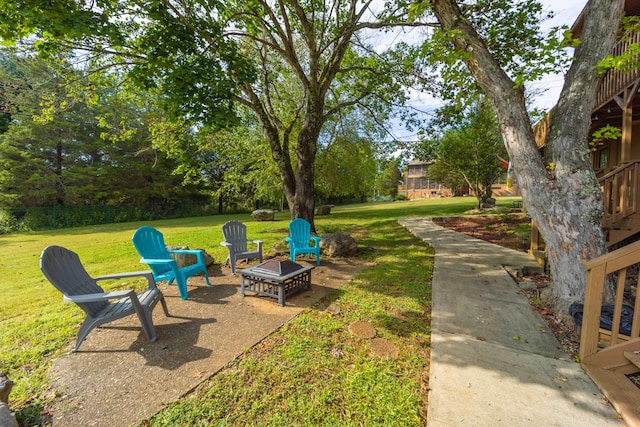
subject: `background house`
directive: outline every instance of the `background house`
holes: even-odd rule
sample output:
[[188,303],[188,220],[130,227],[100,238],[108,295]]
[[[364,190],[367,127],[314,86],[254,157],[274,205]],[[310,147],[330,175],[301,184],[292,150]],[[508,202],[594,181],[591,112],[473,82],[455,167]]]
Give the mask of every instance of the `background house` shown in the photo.
[[403,173],[403,178],[398,187],[398,195],[402,195],[406,196],[408,200],[412,200],[428,198],[452,197],[452,190],[433,180],[428,178],[427,173],[430,163],[417,160],[411,160],[408,164]]

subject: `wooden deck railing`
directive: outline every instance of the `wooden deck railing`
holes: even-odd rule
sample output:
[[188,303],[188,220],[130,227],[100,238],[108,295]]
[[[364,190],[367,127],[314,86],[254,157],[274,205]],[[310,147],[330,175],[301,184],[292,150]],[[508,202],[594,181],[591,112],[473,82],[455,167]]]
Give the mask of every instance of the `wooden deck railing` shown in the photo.
[[[640,299],[637,292],[634,304],[634,314],[630,336],[621,334],[619,328],[624,298],[624,290],[627,277],[627,269],[640,261],[640,241],[631,244],[585,263],[587,275],[580,344],[580,356],[583,361],[598,351],[598,344],[614,345],[622,341],[626,341],[632,338],[640,337]],[[611,331],[601,330],[600,325],[601,308],[604,302],[604,289],[607,279],[615,281],[614,302],[614,308]],[[607,339],[602,339],[603,334]]]
[[[600,86],[597,96],[594,111],[600,108],[613,99],[613,97],[629,86],[640,77],[640,68],[634,68],[633,70],[627,71],[622,71],[614,69],[608,70]],[[640,33],[631,32],[625,39],[617,43],[612,50],[613,57],[619,56],[627,50],[630,44],[636,43],[640,43]]]
[[638,212],[638,206],[637,199],[640,194],[640,161],[635,161],[619,167],[603,176],[599,180],[602,188],[604,200],[604,205],[603,228],[610,228],[626,218]]

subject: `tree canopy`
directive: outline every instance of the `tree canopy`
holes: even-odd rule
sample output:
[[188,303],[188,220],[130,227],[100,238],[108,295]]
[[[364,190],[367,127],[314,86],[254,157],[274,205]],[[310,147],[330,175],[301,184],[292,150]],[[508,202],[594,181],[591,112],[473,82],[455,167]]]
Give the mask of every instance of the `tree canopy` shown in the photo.
[[387,7],[374,14],[371,1],[336,0],[326,3],[305,0],[253,1],[171,1],[105,0],[99,3],[81,3],[59,0],[43,3],[33,0],[20,0],[1,4],[0,37],[6,40],[35,40],[34,47],[44,54],[70,48],[84,54],[85,64],[93,71],[104,71],[116,68],[141,87],[158,92],[162,105],[169,116],[195,123],[221,127],[237,123],[237,106],[241,105],[252,111],[262,128],[281,178],[281,183],[293,217],[301,216],[313,222],[314,186],[314,164],[319,138],[325,123],[351,109],[360,109],[381,126],[395,106],[404,104],[407,96],[402,85],[413,79],[412,62],[406,56],[414,51],[401,49],[379,52],[367,40],[367,31],[403,25],[418,26],[423,23],[408,21],[406,7]]
[[[142,96],[125,95],[116,89],[104,87],[96,92],[97,100],[92,103],[70,98],[62,82],[63,78],[57,70],[40,60],[33,58],[2,55],[5,66],[0,68],[0,81],[13,89],[8,96],[12,103],[14,123],[0,136],[0,204],[4,207],[23,207],[63,205],[111,204],[159,202],[172,203],[184,197],[193,199],[203,195],[199,185],[180,186],[181,178],[173,173],[175,162],[151,150],[151,129],[143,124],[157,121],[163,112],[148,108]],[[55,113],[41,107],[47,100],[50,105],[56,105]],[[75,70],[61,64],[62,70],[80,76]]]

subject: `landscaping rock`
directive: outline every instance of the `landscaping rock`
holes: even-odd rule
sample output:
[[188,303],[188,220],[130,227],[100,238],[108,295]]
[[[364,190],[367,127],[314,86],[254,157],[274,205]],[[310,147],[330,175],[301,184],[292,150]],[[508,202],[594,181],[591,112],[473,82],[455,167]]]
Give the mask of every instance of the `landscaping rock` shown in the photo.
[[357,251],[357,242],[349,234],[342,232],[335,232],[337,233],[332,233],[322,236],[322,239],[320,243],[320,247],[322,252],[331,257],[354,257]]
[[256,221],[273,221],[275,218],[275,211],[271,210],[263,209],[259,209],[261,210],[254,210],[251,215]]
[[[14,382],[7,377],[6,373],[2,372],[0,374],[0,402],[8,403],[8,398],[14,384]],[[0,425],[4,425],[1,422]]]
[[487,209],[491,209],[496,207],[496,199],[494,198],[489,198],[482,204],[482,208]]
[[319,206],[316,210],[316,215],[319,216],[325,216],[330,214],[331,212],[332,205],[321,205],[323,206]]
[[370,350],[371,354],[379,357],[395,359],[399,356],[399,350],[397,346],[386,339],[382,338],[376,338],[371,341]]
[[5,427],[18,427],[18,423],[10,409],[6,403],[2,402],[0,405],[0,426]]
[[341,313],[341,309],[339,304],[334,302],[335,303],[331,303],[325,310],[327,312],[333,315],[338,315]]
[[369,322],[363,321],[358,321],[350,324],[348,328],[349,332],[350,332],[354,335],[359,338],[369,339],[375,337],[376,333],[375,329],[371,325]]
[[10,380],[4,372],[0,372],[0,426],[5,427],[18,427],[18,424],[13,413],[11,411],[8,404],[9,395],[12,389],[14,382]]
[[290,254],[289,249],[289,245],[284,238],[277,242],[272,246],[267,248],[263,248],[263,252],[264,258],[288,258]]
[[[180,268],[194,264],[197,262],[197,256],[192,254],[170,254],[176,261],[178,268]],[[201,249],[203,252],[206,267],[208,267],[214,264],[215,261],[213,257],[206,252],[206,251]],[[189,246],[166,246],[168,251],[177,250],[189,250]]]

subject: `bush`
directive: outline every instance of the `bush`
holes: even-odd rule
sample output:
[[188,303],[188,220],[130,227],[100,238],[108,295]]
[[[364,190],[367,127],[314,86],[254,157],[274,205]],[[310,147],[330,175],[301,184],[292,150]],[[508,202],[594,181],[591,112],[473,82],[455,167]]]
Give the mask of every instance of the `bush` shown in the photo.
[[408,200],[407,196],[403,194],[398,194],[396,197],[396,201],[404,201]]
[[23,222],[26,227],[31,230],[37,230],[54,229],[58,228],[56,225],[56,217],[54,208],[43,208],[32,207],[27,208],[23,218]]
[[18,231],[21,229],[20,225],[17,220],[9,211],[4,209],[0,209],[0,234],[8,234],[12,232]]

